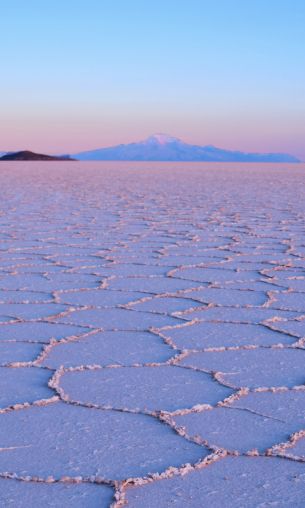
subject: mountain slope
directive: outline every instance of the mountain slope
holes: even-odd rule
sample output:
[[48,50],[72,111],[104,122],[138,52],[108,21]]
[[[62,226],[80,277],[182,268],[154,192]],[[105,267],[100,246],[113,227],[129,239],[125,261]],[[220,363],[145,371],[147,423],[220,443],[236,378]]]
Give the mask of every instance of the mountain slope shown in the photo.
[[262,154],[256,153],[246,153],[238,151],[232,151],[220,149],[210,145],[206,146],[193,145],[185,143],[179,139],[165,134],[155,134],[142,141],[135,143],[125,144],[74,154],[73,157],[79,160],[109,160],[144,161],[192,161],[247,162],[300,162],[297,158],[289,154],[273,153]]

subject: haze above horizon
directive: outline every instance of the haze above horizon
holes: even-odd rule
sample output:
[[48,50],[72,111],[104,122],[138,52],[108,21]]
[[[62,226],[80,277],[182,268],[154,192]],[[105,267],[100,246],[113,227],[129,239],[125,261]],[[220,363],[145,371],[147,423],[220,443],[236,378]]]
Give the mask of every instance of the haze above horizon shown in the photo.
[[38,0],[11,0],[0,5],[1,26],[0,39],[2,71],[0,89],[1,120],[0,125],[0,151],[12,151],[24,148],[43,153],[72,153],[144,139],[154,132],[168,132],[190,144],[213,145],[227,149],[251,152],[287,152],[305,161],[305,69],[303,64],[305,43],[305,5],[303,0],[294,0],[293,4],[285,0],[246,2],[242,0],[189,1],[180,5],[175,1],[144,3],[139,0],[109,2],[96,0],[65,2],[55,0],[42,3]]

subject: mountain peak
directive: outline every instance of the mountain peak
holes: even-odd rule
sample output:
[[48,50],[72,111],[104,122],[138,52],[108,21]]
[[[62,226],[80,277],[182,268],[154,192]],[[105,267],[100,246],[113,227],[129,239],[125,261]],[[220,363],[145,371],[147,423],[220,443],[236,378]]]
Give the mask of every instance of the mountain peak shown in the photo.
[[182,141],[178,138],[171,136],[167,134],[161,133],[157,133],[148,137],[144,142],[145,143],[153,143],[161,145],[165,145],[171,143],[180,142]]

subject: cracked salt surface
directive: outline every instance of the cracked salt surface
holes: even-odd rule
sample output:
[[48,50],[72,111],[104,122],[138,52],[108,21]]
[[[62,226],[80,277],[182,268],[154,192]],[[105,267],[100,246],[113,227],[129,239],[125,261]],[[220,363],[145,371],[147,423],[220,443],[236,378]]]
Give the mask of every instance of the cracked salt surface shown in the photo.
[[301,315],[297,312],[292,311],[276,310],[265,307],[236,307],[210,306],[212,307],[207,307],[201,310],[196,310],[182,314],[176,313],[177,317],[183,318],[191,321],[196,320],[229,322],[241,324],[241,323],[258,324],[263,323],[264,321],[276,318],[284,318],[282,319],[296,318]]
[[291,387],[305,384],[305,351],[291,348],[258,348],[254,349],[227,350],[220,352],[215,352],[194,353],[183,359],[179,365],[191,366],[206,371],[218,372],[218,378],[227,384],[235,388],[246,387],[252,388],[280,386],[284,386]]
[[57,370],[60,366],[69,367],[76,367],[80,365],[98,365],[102,366],[115,365],[128,365],[150,363],[165,362],[171,359],[173,352],[172,348],[163,342],[159,336],[149,332],[133,331],[105,331],[91,334],[79,340],[67,341],[62,341],[47,347],[42,358],[41,365]]
[[5,365],[11,363],[19,362],[23,362],[27,363],[30,362],[40,354],[42,350],[42,345],[33,343],[11,342],[0,342],[0,365]]
[[69,164],[2,163],[0,178],[0,377],[2,389],[0,397],[0,506],[144,507],[234,507],[304,507],[305,417],[305,327],[304,166],[207,165],[203,164]]
[[55,508],[71,507],[76,508],[90,507],[91,508],[107,508],[111,504],[113,497],[113,490],[110,486],[102,485],[97,485],[90,483],[77,484],[69,483],[41,483],[24,481],[20,481],[13,479],[2,479],[0,481],[0,505],[4,507],[23,508],[27,507],[36,508],[40,508],[44,506]]
[[150,411],[161,410],[169,412],[202,404],[214,404],[230,395],[233,391],[218,384],[207,374],[173,365],[148,367],[129,367],[88,370],[84,372],[84,370],[68,371],[62,375],[59,386],[62,390],[61,397],[67,396],[67,400],[71,399],[85,403],[90,403],[108,407],[146,410]]
[[184,508],[188,506],[195,508],[201,508],[206,505],[214,508],[233,507],[264,508],[268,506],[304,508],[305,473],[302,464],[260,457],[255,458],[239,457],[229,457],[206,468],[193,471],[185,476],[175,477],[159,482],[154,482],[138,487],[133,487],[127,490],[126,498],[128,505],[137,508],[153,508],[157,506]]
[[67,476],[80,479],[90,477],[111,480],[122,480],[129,477],[139,477],[164,470],[171,466],[179,466],[184,462],[196,462],[208,453],[205,448],[189,442],[172,431],[172,429],[151,416],[113,411],[108,411],[55,402],[47,405],[31,407],[0,415],[0,471],[15,472],[18,476],[37,477],[45,480],[50,476],[58,480]]
[[75,311],[60,319],[61,322],[75,324],[83,326],[92,326],[96,328],[103,328],[107,330],[114,330],[118,329],[123,330],[146,330],[155,326],[161,326],[174,325],[181,322],[178,318],[174,318],[161,315],[156,315],[152,313],[144,312],[136,312],[132,310],[117,308],[113,309],[94,309]]
[[0,410],[6,407],[26,402],[33,402],[40,399],[52,397],[53,393],[47,386],[50,376],[50,372],[39,369],[31,368],[24,368],[20,366],[19,368],[0,367],[0,382],[1,386],[0,401]]
[[262,291],[241,290],[229,289],[225,289],[209,287],[202,290],[192,291],[186,293],[186,296],[200,302],[208,304],[234,306],[255,305],[262,305],[268,301],[267,295]]
[[250,345],[271,345],[281,343],[294,343],[297,339],[270,329],[261,325],[247,324],[242,323],[214,322],[205,321],[207,322],[195,322],[191,325],[187,325],[161,329],[160,332],[163,336],[171,340],[178,347],[182,349],[197,349],[199,350],[209,348],[230,347]]
[[130,292],[103,290],[101,289],[99,290],[89,290],[75,291],[63,293],[59,293],[58,297],[61,302],[75,306],[86,306],[109,307],[114,307],[118,305],[128,304],[131,300],[131,295],[134,300],[140,299],[146,296],[146,293],[135,292],[132,296]]
[[73,326],[61,324],[61,325],[47,321],[49,322],[39,321],[34,321],[28,322],[25,321],[21,322],[16,322],[10,325],[5,324],[0,327],[0,341],[11,341],[34,342],[48,343],[52,340],[58,340],[69,337],[79,337],[89,332],[91,328]]

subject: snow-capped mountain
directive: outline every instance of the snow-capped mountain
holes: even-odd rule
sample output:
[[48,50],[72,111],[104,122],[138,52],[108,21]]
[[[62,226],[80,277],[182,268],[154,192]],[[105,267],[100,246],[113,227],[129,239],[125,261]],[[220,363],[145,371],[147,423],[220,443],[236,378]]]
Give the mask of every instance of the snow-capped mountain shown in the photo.
[[155,134],[142,141],[82,152],[72,155],[73,158],[80,160],[115,160],[138,161],[197,161],[242,162],[300,162],[297,158],[289,154],[275,153],[248,153],[237,151],[224,150],[211,145],[203,146],[188,144],[177,138],[166,134]]

